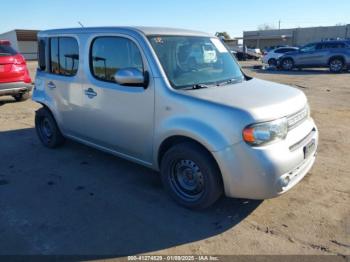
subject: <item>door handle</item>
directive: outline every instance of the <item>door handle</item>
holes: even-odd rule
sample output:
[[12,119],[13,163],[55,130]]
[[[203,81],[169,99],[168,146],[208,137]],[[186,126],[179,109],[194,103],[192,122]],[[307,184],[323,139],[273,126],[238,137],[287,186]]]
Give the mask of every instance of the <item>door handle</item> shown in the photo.
[[89,97],[88,98],[92,99],[93,98],[97,96],[97,93],[91,88],[87,88],[89,89],[84,90],[85,95]]
[[48,88],[52,89],[56,88],[56,86],[51,80],[47,85]]

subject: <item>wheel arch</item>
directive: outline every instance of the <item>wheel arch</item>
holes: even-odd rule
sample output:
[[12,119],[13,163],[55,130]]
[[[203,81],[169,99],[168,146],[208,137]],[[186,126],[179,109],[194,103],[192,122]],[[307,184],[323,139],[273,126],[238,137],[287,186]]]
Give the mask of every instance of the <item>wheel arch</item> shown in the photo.
[[[198,146],[208,153],[208,154],[211,158],[217,167],[220,172],[220,168],[218,164],[218,163],[210,150],[202,143],[195,139],[187,136],[181,135],[173,135],[169,137],[168,137],[164,140],[163,140],[158,149],[157,154],[157,169],[158,167],[159,169],[162,158],[167,150],[178,144],[185,143],[185,142],[190,143],[192,143]],[[222,180],[222,176],[221,174],[221,178]]]
[[294,65],[295,63],[295,59],[291,56],[285,56],[281,58],[280,58],[282,62],[287,59],[291,59]]
[[56,114],[55,110],[51,109],[54,108],[48,103],[43,102],[45,101],[40,101],[36,100],[35,102],[36,102],[41,105],[49,111],[54,119],[57,125],[61,132],[62,132],[61,124],[60,117],[59,119],[58,114]]
[[328,66],[332,60],[335,59],[341,59],[343,62],[345,66],[346,61],[345,57],[342,55],[334,55],[332,56],[328,59],[328,64],[327,62]]

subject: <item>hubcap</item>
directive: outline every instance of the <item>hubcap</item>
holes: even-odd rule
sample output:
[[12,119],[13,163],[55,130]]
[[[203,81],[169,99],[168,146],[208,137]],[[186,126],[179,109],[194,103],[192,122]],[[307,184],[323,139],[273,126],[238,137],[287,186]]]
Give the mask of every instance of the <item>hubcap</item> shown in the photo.
[[291,60],[287,59],[288,60],[284,60],[283,63],[283,68],[289,70],[292,68],[293,64]]
[[51,127],[50,123],[47,118],[44,118],[41,122],[40,129],[43,139],[45,139],[46,142],[50,142],[53,135],[52,127]]
[[173,166],[171,175],[170,179],[171,185],[174,190],[179,196],[185,200],[189,201],[193,201],[199,199],[203,193],[204,189],[204,178],[198,165],[194,161],[190,160],[178,160]]
[[277,62],[276,64],[276,60],[272,59],[271,58],[268,62],[269,66],[276,66]]
[[343,65],[341,61],[339,60],[333,60],[330,65],[331,66],[331,70],[334,71],[340,71],[342,69]]

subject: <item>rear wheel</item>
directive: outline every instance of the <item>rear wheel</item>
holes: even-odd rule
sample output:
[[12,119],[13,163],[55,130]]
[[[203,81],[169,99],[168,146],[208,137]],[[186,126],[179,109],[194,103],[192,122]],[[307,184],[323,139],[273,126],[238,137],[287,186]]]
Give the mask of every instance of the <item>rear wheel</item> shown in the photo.
[[43,145],[49,148],[55,148],[63,144],[65,140],[62,134],[59,129],[55,120],[51,113],[47,108],[44,107],[36,111],[35,122],[35,126],[37,133],[38,136]]
[[28,92],[23,92],[25,93],[20,93],[13,95],[13,97],[17,102],[24,101],[30,98],[30,93]]
[[216,163],[207,151],[197,144],[189,142],[185,142],[174,146],[167,151],[161,161],[161,174],[163,185],[176,202],[183,206],[193,209],[202,209],[208,207],[218,200],[223,191],[221,175]]
[[294,66],[294,61],[290,58],[285,58],[287,59],[283,59],[281,65],[282,69],[285,70],[292,70]]
[[277,60],[273,58],[272,58],[268,60],[268,65],[271,67],[276,67],[277,65]]
[[330,60],[329,64],[329,68],[331,72],[336,73],[340,73],[344,68],[344,63],[343,59],[339,58],[334,58]]

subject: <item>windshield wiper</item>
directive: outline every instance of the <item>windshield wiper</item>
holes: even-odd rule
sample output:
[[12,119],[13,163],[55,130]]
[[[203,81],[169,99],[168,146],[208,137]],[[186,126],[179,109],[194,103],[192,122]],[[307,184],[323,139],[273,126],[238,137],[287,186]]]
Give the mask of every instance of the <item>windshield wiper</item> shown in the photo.
[[221,86],[237,83],[242,81],[242,79],[240,78],[232,78],[234,79],[230,79],[228,80],[217,84],[217,86]]
[[194,85],[182,88],[180,89],[189,90],[195,90],[200,89],[209,88],[209,86],[205,84],[196,84]]
[[209,86],[205,84],[196,84],[192,86],[192,89],[198,89],[209,88]]

